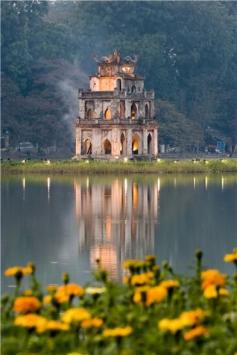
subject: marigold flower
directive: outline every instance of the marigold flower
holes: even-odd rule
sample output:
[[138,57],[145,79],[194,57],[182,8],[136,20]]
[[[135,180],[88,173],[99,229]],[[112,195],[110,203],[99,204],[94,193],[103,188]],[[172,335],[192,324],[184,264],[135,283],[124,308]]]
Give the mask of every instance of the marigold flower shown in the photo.
[[149,305],[153,304],[154,303],[159,303],[163,301],[167,296],[167,289],[161,286],[155,286],[157,287],[152,287],[147,291],[147,295],[146,304]]
[[123,268],[127,269],[134,268],[140,268],[144,266],[145,264],[145,262],[141,260],[137,259],[128,259],[123,262]]
[[134,303],[138,304],[142,303],[142,300],[143,296],[141,295],[145,294],[145,300],[146,298],[146,293],[150,287],[148,286],[141,286],[136,288],[134,293],[133,298]]
[[58,288],[55,294],[55,298],[58,303],[64,303],[69,301],[70,297],[77,296],[79,297],[84,295],[85,291],[84,290],[80,285],[74,284],[68,284],[58,287]]
[[45,295],[43,299],[43,303],[44,305],[48,305],[51,304],[53,298],[52,295]]
[[219,296],[227,296],[229,295],[229,291],[225,288],[219,288],[219,289],[214,285],[212,285],[208,287],[204,290],[204,297],[208,299],[217,298]]
[[78,323],[86,319],[90,319],[91,317],[91,315],[89,311],[84,308],[71,308],[63,313],[61,317],[62,321],[68,324],[74,323]]
[[81,327],[86,329],[89,328],[98,328],[102,326],[103,324],[103,320],[99,318],[93,318],[91,319],[86,319],[81,322]]
[[224,288],[220,288],[218,291],[219,295],[222,296],[229,296],[229,292],[228,289]]
[[184,326],[183,322],[180,319],[176,318],[178,319],[162,319],[162,320],[158,322],[158,328],[162,331],[168,331],[174,334],[180,330],[181,330],[185,327]]
[[37,311],[41,306],[41,303],[36,297],[32,296],[25,296],[21,297],[18,297],[16,298],[13,306],[13,310],[18,313],[29,313]]
[[184,326],[191,326],[195,325],[205,318],[206,314],[202,309],[195,309],[197,310],[186,311],[182,313],[181,314],[179,318],[183,323]]
[[103,336],[106,337],[122,337],[130,335],[133,331],[133,328],[129,326],[126,327],[110,328],[105,329],[103,332]]
[[178,331],[188,326],[193,326],[198,324],[201,320],[205,318],[206,314],[203,310],[199,309],[195,309],[197,310],[186,311],[182,313],[181,314],[178,318],[172,319],[165,319],[161,320],[158,324],[158,328],[163,331],[169,331],[174,334]]
[[200,337],[200,336],[208,334],[208,331],[206,327],[202,326],[198,326],[184,333],[184,339],[187,341],[194,339],[192,338]]
[[60,321],[50,320],[46,322],[40,327],[40,325],[37,330],[38,333],[42,333],[46,331],[68,331],[70,327],[69,326],[69,325]]
[[152,255],[147,255],[144,260],[146,261],[144,262],[147,262],[154,263],[156,259],[156,257]]
[[213,285],[220,286],[224,286],[226,281],[226,275],[223,274],[218,271],[219,270],[214,269],[210,269],[201,273],[202,284],[202,288],[205,289],[210,286]]
[[45,328],[47,321],[47,319],[41,316],[34,314],[28,314],[26,315],[22,315],[15,318],[14,324],[17,326],[28,328],[34,328],[38,331],[40,332],[41,330]]
[[232,253],[230,254],[226,254],[224,257],[224,261],[227,262],[237,262],[237,249],[234,249]]
[[89,287],[85,289],[85,293],[87,294],[94,295],[98,295],[103,293],[107,290],[106,289],[105,287]]
[[47,291],[50,293],[56,292],[58,287],[56,284],[51,284],[47,286]]
[[180,287],[180,285],[179,281],[175,280],[167,280],[163,281],[158,285],[168,289],[171,288],[176,288]]
[[23,294],[25,295],[23,296],[32,296],[32,290],[30,289],[26,289],[28,290],[24,290]]
[[139,285],[150,284],[153,279],[154,275],[154,273],[152,272],[146,272],[148,273],[137,274],[132,276],[131,281],[131,285],[136,286],[134,285]]
[[11,267],[5,270],[5,276],[10,277],[14,277],[18,275],[23,276],[30,275],[32,272],[32,268],[29,266],[24,267],[16,266],[15,267]]

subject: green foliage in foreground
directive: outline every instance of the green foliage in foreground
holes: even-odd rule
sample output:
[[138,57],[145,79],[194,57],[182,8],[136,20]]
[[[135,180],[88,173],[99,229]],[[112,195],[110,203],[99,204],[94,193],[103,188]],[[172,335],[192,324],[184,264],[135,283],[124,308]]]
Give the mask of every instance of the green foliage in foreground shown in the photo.
[[[6,355],[47,354],[88,355],[86,354],[111,355],[117,354],[126,355],[153,354],[167,355],[171,354],[196,355],[237,355],[237,273],[231,278],[214,269],[202,270],[202,251],[196,251],[196,273],[190,277],[178,277],[166,261],[161,266],[155,265],[155,257],[149,256],[142,260],[128,260],[123,264],[126,271],[123,285],[110,279],[98,260],[93,284],[84,288],[79,285],[70,283],[69,274],[63,274],[63,285],[49,285],[46,292],[40,288],[36,278],[34,265],[30,264],[25,267],[13,267],[6,270],[5,275],[9,277],[15,277],[16,287],[14,295],[6,295],[2,297],[2,333],[3,337],[2,348],[2,353]],[[237,249],[225,256],[225,262],[233,262],[237,267]],[[29,277],[30,288],[23,290],[21,283],[23,276]]]
[[103,174],[112,173],[158,173],[202,173],[237,172],[237,159],[201,160],[163,160],[159,159],[156,161],[108,161],[91,160],[73,161],[24,161],[6,161],[2,163],[2,173],[25,173],[70,174],[78,173],[77,174],[99,173]]

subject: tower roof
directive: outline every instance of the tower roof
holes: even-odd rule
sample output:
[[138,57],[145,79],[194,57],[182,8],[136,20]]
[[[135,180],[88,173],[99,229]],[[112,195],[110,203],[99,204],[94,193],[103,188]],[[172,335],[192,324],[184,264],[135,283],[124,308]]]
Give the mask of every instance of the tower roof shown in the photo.
[[126,75],[132,77],[134,77],[134,71],[136,62],[137,64],[137,59],[138,59],[136,55],[132,56],[127,56],[123,58],[120,53],[116,48],[111,55],[105,56],[103,56],[99,58],[96,56],[94,58],[98,65],[98,69],[97,70],[99,75],[102,76],[113,76],[117,74],[121,74]]

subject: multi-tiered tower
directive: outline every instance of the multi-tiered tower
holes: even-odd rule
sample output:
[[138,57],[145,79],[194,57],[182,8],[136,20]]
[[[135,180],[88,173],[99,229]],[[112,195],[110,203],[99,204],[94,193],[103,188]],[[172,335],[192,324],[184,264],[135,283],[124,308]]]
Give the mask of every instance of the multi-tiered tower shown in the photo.
[[139,76],[134,73],[135,65],[137,61],[137,57],[126,57],[122,59],[119,52],[116,49],[109,57],[95,58],[98,65],[97,74],[90,76],[90,86],[89,90],[85,90],[79,89],[79,115],[76,121],[76,156],[79,158],[90,156],[96,158],[111,158],[115,159],[127,157],[130,158],[134,156],[156,157],[158,153],[158,123],[155,118],[154,101],[154,91],[144,91],[144,78]]

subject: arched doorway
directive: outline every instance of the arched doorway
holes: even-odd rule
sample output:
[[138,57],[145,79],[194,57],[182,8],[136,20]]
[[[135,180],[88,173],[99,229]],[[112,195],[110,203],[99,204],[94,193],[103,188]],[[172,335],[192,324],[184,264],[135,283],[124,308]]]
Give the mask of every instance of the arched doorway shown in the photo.
[[125,137],[124,133],[122,133],[120,139],[120,145],[121,143],[120,148],[120,155],[124,155],[126,153],[126,149],[125,144],[126,146]]
[[87,139],[83,142],[82,149],[82,154],[85,155],[91,155],[92,153],[92,144],[90,139],[89,138]]
[[121,91],[122,87],[122,84],[121,79],[117,79],[116,86],[119,91]]
[[139,154],[140,140],[139,136],[136,133],[133,137],[132,142],[132,153],[133,155],[137,155]]
[[105,110],[105,114],[104,115],[106,120],[111,120],[112,116],[110,108],[108,108]]
[[145,118],[148,119],[149,117],[149,107],[147,103],[145,106]]
[[86,114],[86,119],[90,119],[88,120],[92,119],[93,115],[93,113],[91,109],[87,109]]
[[150,133],[149,133],[147,137],[147,142],[148,154],[152,154],[152,137]]
[[104,154],[109,155],[111,154],[111,144],[109,140],[107,138],[104,142]]
[[137,107],[135,103],[133,103],[131,107],[131,117],[132,119],[136,119],[137,117]]

